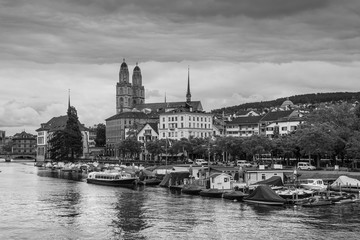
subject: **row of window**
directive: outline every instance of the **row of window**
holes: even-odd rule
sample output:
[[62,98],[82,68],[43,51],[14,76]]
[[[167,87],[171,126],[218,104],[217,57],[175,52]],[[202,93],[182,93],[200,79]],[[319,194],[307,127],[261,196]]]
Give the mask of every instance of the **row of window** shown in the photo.
[[[183,131],[179,131],[180,135],[179,137],[178,132],[168,132],[167,137],[165,132],[162,133],[162,137],[164,138],[169,137],[167,138],[172,138],[185,137],[184,133]],[[211,135],[211,133],[205,132],[189,132],[189,135],[195,137],[199,137],[203,138],[210,137]]]
[[[188,128],[201,128],[210,129],[211,127],[211,125],[210,124],[200,123],[201,124],[197,123],[192,123],[194,124],[189,123],[188,126]],[[170,123],[168,128],[173,129],[178,128],[178,124],[176,123]],[[184,128],[184,123],[181,123],[180,125],[181,127],[179,128]],[[163,124],[163,129],[166,129],[166,124]]]
[[[273,131],[277,128],[272,127],[268,127],[267,126],[266,131]],[[297,128],[297,126],[291,126],[290,129],[290,131],[295,131]],[[286,127],[281,127],[281,131],[287,131],[288,128]]]
[[[202,117],[196,116],[198,117],[193,116],[189,116],[189,121],[193,121],[210,122],[211,120],[211,118],[209,117]],[[178,121],[178,117],[176,116],[171,116],[173,117],[168,117],[168,122],[171,122]],[[184,121],[184,116],[180,116],[180,121]],[[164,118],[163,116],[163,122],[167,121],[166,120],[165,116]]]

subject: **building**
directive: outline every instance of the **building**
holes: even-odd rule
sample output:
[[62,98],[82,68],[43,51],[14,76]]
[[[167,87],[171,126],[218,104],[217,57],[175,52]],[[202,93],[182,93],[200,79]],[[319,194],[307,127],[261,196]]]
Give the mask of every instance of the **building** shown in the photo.
[[138,131],[137,136],[137,140],[143,144],[142,154],[140,156],[140,160],[147,160],[151,158],[150,155],[150,154],[147,150],[147,143],[151,141],[155,141],[155,140],[159,139],[158,126],[158,124],[156,123],[147,123]]
[[159,115],[159,139],[170,139],[179,140],[182,138],[188,138],[192,137],[205,138],[211,137],[213,134],[213,129],[212,114],[203,112],[193,111],[188,109],[180,108],[181,109],[174,110],[170,112],[164,112]]
[[118,156],[118,147],[121,141],[125,139],[130,132],[128,132],[134,130],[136,131],[143,127],[144,124],[149,123],[157,123],[157,118],[154,118],[153,115],[138,111],[133,111],[129,112],[121,112],[105,120],[106,122],[106,154],[110,156]]
[[298,125],[304,121],[302,119],[303,115],[297,110],[288,110],[284,111],[279,111],[271,112],[267,113],[263,118],[262,117],[259,123],[260,127],[260,134],[271,138],[275,136],[276,135],[283,135],[291,132],[296,130]]
[[12,154],[15,155],[20,155],[25,156],[23,155],[34,156],[35,158],[36,152],[36,135],[31,134],[24,131],[23,132],[15,134],[12,139]]
[[130,83],[129,78],[129,72],[128,67],[124,59],[120,67],[119,76],[119,80],[116,86],[116,113],[131,111],[138,104],[143,104],[145,101],[145,93],[144,86],[142,86],[142,76],[141,71],[137,63],[134,69],[132,77],[132,83]]
[[[50,158],[50,153],[48,152],[50,147],[49,145],[49,141],[52,137],[53,133],[59,130],[64,130],[66,126],[68,120],[68,116],[66,115],[64,116],[54,117],[47,122],[46,123],[42,123],[40,128],[36,130],[37,134],[37,150],[36,161],[44,161]],[[89,154],[89,130],[82,124],[78,120],[78,124],[82,135],[83,151],[83,156],[81,157],[87,158]],[[69,101],[69,108],[70,106],[70,99]]]
[[259,127],[259,123],[263,116],[250,116],[246,117],[240,117],[236,118],[231,121],[226,122],[226,136],[239,137],[249,137],[255,135],[259,135],[260,128]]

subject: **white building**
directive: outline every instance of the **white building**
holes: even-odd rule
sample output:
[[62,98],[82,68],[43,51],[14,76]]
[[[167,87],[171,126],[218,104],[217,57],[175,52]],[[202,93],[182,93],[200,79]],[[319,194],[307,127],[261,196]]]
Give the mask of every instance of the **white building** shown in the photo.
[[159,139],[170,139],[179,140],[182,138],[187,138],[191,137],[200,138],[207,138],[213,136],[213,129],[212,114],[203,112],[192,112],[191,109],[187,112],[184,107],[170,112],[161,113],[159,117]]

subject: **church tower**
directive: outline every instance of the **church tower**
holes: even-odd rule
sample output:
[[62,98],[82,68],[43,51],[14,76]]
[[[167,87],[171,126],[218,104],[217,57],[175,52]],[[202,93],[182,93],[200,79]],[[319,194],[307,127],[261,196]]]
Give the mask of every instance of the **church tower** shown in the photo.
[[123,62],[120,67],[119,76],[119,81],[116,86],[116,113],[124,112],[129,111],[133,108],[133,92],[131,83],[129,81],[129,72],[128,67],[124,59],[123,58]]
[[141,71],[137,63],[133,71],[132,79],[133,91],[133,105],[139,104],[143,104],[145,101],[145,93],[144,86],[142,86],[142,78]]

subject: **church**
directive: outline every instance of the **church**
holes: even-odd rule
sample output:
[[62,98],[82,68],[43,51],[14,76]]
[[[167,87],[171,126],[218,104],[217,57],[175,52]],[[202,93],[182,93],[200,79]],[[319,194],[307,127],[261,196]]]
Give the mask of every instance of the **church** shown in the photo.
[[126,131],[137,126],[142,126],[146,123],[159,123],[159,114],[179,109],[186,108],[190,111],[199,112],[204,112],[200,101],[191,101],[190,82],[190,77],[188,72],[187,91],[184,100],[186,101],[174,102],[168,102],[166,101],[158,103],[145,103],[145,90],[143,84],[141,70],[137,63],[133,70],[132,76],[132,80],[130,83],[130,75],[128,66],[124,59],[120,67],[119,75],[119,79],[116,85],[116,114],[106,119],[106,137],[107,153],[111,156],[117,156],[116,147],[120,142],[126,138]]

